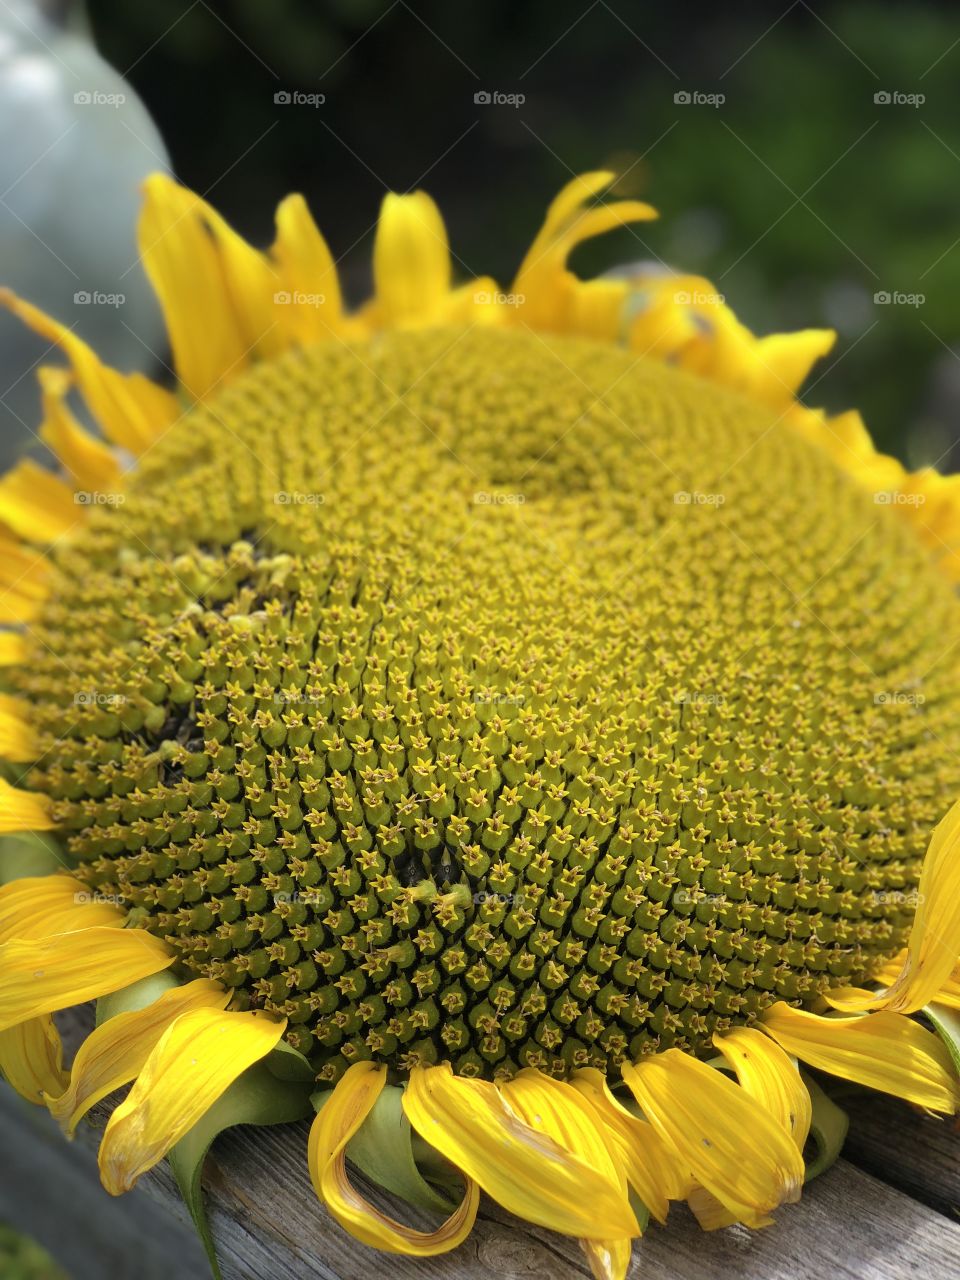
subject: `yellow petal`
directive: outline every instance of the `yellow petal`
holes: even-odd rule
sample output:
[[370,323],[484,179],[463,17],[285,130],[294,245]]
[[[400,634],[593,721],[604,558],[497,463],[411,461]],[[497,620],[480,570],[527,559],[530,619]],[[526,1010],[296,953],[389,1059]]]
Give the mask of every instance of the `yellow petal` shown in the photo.
[[661,1222],[666,1221],[669,1199],[684,1199],[684,1189],[680,1174],[673,1163],[674,1157],[650,1123],[631,1114],[613,1095],[602,1072],[594,1068],[584,1068],[573,1073],[571,1083],[590,1103],[606,1127],[608,1141],[616,1148],[630,1184],[650,1213]]
[[126,914],[112,902],[97,898],[83,883],[67,873],[19,878],[0,887],[0,944],[16,939],[33,940],[95,926],[123,926]]
[[559,1146],[552,1138],[522,1122],[506,1103],[492,1083],[454,1076],[448,1064],[432,1067],[414,1066],[402,1102],[410,1123],[425,1140],[511,1212],[528,1221],[567,1234],[604,1241],[616,1240],[636,1233],[636,1221],[619,1187]]
[[231,1012],[202,1008],[181,1014],[165,1031],[149,1055],[126,1099],[115,1109],[105,1129],[99,1152],[100,1179],[107,1191],[116,1196],[132,1188],[140,1176],[158,1162],[210,1108],[237,1077],[276,1047],[286,1027],[286,1019],[276,1021],[260,1012]]
[[565,185],[549,205],[542,228],[533,242],[521,268],[539,258],[561,231],[589,200],[611,185],[617,176],[613,171],[592,171],[576,176]]
[[31,1018],[100,997],[168,967],[174,959],[167,945],[144,930],[96,926],[84,930],[31,940],[14,939],[0,946],[0,1030]]
[[382,206],[375,239],[373,262],[376,314],[380,324],[393,327],[438,322],[450,290],[451,268],[447,235],[441,215],[434,201],[422,191],[407,195],[387,194]]
[[826,992],[826,999],[836,1008],[847,1011],[883,1008],[902,1013],[912,1013],[936,998],[938,992],[948,981],[960,955],[960,802],[957,802],[935,828],[923,864],[917,897],[918,904],[902,969],[888,989],[875,994],[845,988]]
[[286,293],[286,303],[278,308],[278,321],[296,341],[305,344],[329,338],[343,330],[342,301],[337,269],[329,249],[302,196],[294,193],[281,202],[276,211],[277,236],[271,251],[282,278],[281,296]]
[[32,546],[26,545],[12,538],[0,535],[0,621],[26,624],[35,618],[49,591],[49,565],[43,552]]
[[20,763],[35,759],[37,754],[35,735],[29,721],[29,707],[20,701],[4,694],[0,694],[0,756],[9,761]]
[[137,233],[143,264],[163,310],[178,378],[193,398],[202,400],[223,382],[239,374],[257,355],[268,356],[280,350],[283,341],[277,327],[274,294],[283,287],[280,278],[265,257],[246,243],[214,210],[196,195],[164,174],[153,174],[144,184],[145,198]]
[[[10,631],[0,631],[0,667],[11,666],[22,664],[26,660],[27,648],[25,638],[20,634]],[[2,600],[3,592],[0,588],[0,612],[2,612]],[[0,555],[2,555],[2,548],[0,548]]]
[[0,777],[0,834],[51,830],[56,826],[50,814],[50,805],[47,797],[39,793],[22,791],[13,787]]
[[59,1034],[50,1015],[46,1014],[23,1022],[0,1032],[0,1071],[9,1084],[25,1099],[35,1104],[42,1104],[44,1093],[57,1093],[66,1087],[67,1076],[62,1067],[62,1047]]
[[90,492],[116,492],[122,478],[120,464],[113,450],[102,441],[97,439],[82,427],[66,404],[72,379],[66,370],[56,367],[43,367],[38,370],[44,418],[38,435],[55,455],[72,478],[78,489]]
[[[526,1124],[550,1137],[564,1150],[592,1169],[608,1183],[610,1196],[620,1193],[629,1212],[626,1170],[615,1144],[609,1144],[606,1127],[593,1106],[573,1087],[531,1068],[524,1068],[512,1079],[499,1085],[500,1092],[510,1108]],[[615,1271],[625,1257],[629,1261],[631,1237],[641,1234],[635,1219],[632,1231],[625,1236],[612,1239],[599,1239],[589,1232],[581,1243],[595,1275],[623,1277],[627,1266]]]
[[143,1068],[157,1043],[170,1025],[182,1014],[195,1009],[224,1009],[231,998],[231,993],[212,980],[201,978],[184,985],[171,988],[142,1009],[118,1014],[94,1029],[78,1049],[69,1077],[57,1091],[46,1089],[48,1107],[66,1135],[72,1137],[78,1123],[91,1107],[115,1090],[135,1079]]
[[395,1253],[424,1257],[446,1252],[458,1246],[468,1236],[476,1218],[479,1201],[479,1186],[467,1177],[464,1198],[456,1211],[435,1231],[426,1233],[408,1228],[379,1211],[356,1190],[347,1176],[345,1153],[347,1145],[372,1110],[386,1080],[386,1069],[364,1060],[352,1065],[338,1083],[314,1120],[308,1142],[308,1159],[311,1177],[317,1195],[334,1218],[357,1239],[370,1246]]
[[51,472],[29,459],[20,462],[0,479],[0,519],[22,538],[34,542],[51,543],[67,535],[81,523],[86,514],[84,506],[75,503],[72,489]]
[[781,391],[786,391],[792,396],[796,395],[815,363],[832,349],[836,340],[836,333],[831,330],[808,329],[789,333],[768,335],[757,340],[757,356],[764,373],[764,379],[770,394],[775,396]]
[[44,600],[48,593],[49,564],[45,554],[36,548],[0,534],[0,590],[16,590],[38,601]]
[[777,1121],[741,1088],[715,1069],[678,1050],[671,1049],[622,1068],[624,1078],[645,1115],[672,1148],[693,1178],[747,1226],[759,1226],[780,1203],[798,1199],[804,1176],[803,1160],[793,1141]]
[[179,415],[176,398],[141,374],[124,374],[103,364],[89,346],[72,331],[4,288],[0,290],[0,304],[7,307],[38,334],[61,347],[70,361],[78,387],[88,407],[109,440],[136,454],[144,452]]
[[714,1035],[714,1044],[733,1069],[742,1088],[764,1106],[791,1136],[800,1152],[804,1149],[812,1118],[812,1103],[795,1062],[776,1044],[758,1030],[751,1028],[736,1028],[722,1035]]
[[579,1242],[590,1266],[592,1276],[597,1280],[625,1280],[630,1265],[632,1254],[632,1242],[629,1237],[617,1241],[605,1242],[583,1239]]
[[960,1094],[948,1051],[940,1038],[909,1018],[886,1010],[862,1016],[844,1017],[816,1015],[779,1002],[763,1012],[760,1026],[789,1053],[810,1065],[846,1079],[907,1099],[919,1106],[947,1113],[956,1111]]
[[587,287],[567,270],[567,261],[574,248],[585,240],[631,222],[656,218],[656,212],[648,205],[634,201],[622,201],[585,208],[585,204],[612,181],[614,175],[604,172],[584,174],[566,185],[549,208],[544,224],[523,261],[511,290],[523,300],[517,311],[517,321],[539,330],[559,332],[584,332],[613,341],[618,335],[628,288],[623,281],[592,282]]

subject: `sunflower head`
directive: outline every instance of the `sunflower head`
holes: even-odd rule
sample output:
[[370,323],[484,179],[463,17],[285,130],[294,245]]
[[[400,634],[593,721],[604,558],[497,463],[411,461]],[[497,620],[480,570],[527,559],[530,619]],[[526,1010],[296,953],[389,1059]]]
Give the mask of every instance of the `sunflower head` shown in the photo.
[[[332,257],[298,196],[280,205],[276,245],[255,252],[198,198],[162,177],[149,181],[141,231],[144,260],[166,314],[180,394],[105,367],[73,334],[14,298],[9,305],[68,353],[71,371],[43,370],[44,438],[60,459],[61,475],[25,461],[0,483],[6,542],[0,747],[18,787],[0,781],[0,830],[54,830],[64,871],[14,880],[1,892],[0,1067],[71,1129],[100,1096],[137,1079],[108,1125],[101,1153],[106,1185],[120,1191],[177,1144],[218,1096],[280,1058],[320,1094],[309,1159],[320,1198],[361,1239],[403,1252],[439,1252],[467,1234],[481,1187],[532,1221],[581,1236],[597,1276],[620,1276],[645,1214],[687,1198],[705,1225],[762,1222],[800,1187],[811,1103],[796,1057],[949,1112],[958,1094],[944,1046],[907,1016],[950,983],[959,928],[952,814],[925,849],[960,780],[960,611],[952,588],[958,520],[953,482],[876,455],[856,414],[830,419],[794,398],[812,362],[833,340],[819,331],[754,339],[704,281],[653,273],[583,283],[565,265],[581,239],[651,214],[646,205],[598,199],[610,175],[579,178],[558,195],[508,294],[486,279],[454,288],[443,222],[426,195],[387,198],[374,251],[375,299],[352,315],[344,310]],[[407,1138],[385,1163],[414,1169],[412,1131],[461,1172],[460,1207],[415,1175],[452,1215],[432,1236],[406,1230],[362,1203],[346,1183],[344,1152],[360,1162],[391,1121]],[[50,1013],[97,995],[113,1003],[65,1076]],[[103,439],[82,430],[66,403],[75,385],[102,426]],[[854,1017],[818,1016],[831,1003]]]

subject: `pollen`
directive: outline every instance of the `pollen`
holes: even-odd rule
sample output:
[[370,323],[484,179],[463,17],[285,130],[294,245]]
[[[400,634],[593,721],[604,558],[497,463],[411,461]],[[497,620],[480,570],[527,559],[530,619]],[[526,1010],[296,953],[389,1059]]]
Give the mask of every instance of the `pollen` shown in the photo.
[[777,999],[811,1004],[827,987],[862,984],[904,945],[915,910],[920,865],[930,832],[960,781],[960,604],[910,528],[798,433],[777,429],[776,411],[666,365],[581,340],[477,328],[388,332],[354,346],[327,344],[263,361],[167,430],[130,475],[121,502],[92,511],[83,531],[48,555],[54,587],[32,626],[13,692],[30,704],[40,752],[28,784],[49,796],[76,875],[173,948],[184,974],[209,976],[233,990],[233,1005],[287,1016],[287,1038],[330,1084],[353,1062],[371,1058],[403,1073],[417,1063],[452,1062],[456,1074],[499,1078],[529,1065],[560,1076],[579,1066],[611,1067],[672,1046],[704,1055],[715,1032],[751,1022]]

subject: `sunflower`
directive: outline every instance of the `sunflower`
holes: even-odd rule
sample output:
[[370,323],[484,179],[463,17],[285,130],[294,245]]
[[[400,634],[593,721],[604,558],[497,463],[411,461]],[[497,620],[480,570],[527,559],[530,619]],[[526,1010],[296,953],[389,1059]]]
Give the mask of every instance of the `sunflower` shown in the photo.
[[[176,371],[173,390],[109,367],[70,329],[7,292],[2,301],[67,356],[67,367],[39,369],[51,466],[25,459],[0,481],[3,695],[0,704],[0,1065],[8,1081],[72,1132],[94,1104],[128,1086],[101,1136],[103,1186],[116,1195],[168,1156],[200,1225],[199,1172],[206,1146],[225,1123],[285,1121],[315,1111],[306,1153],[317,1195],[336,1220],[368,1246],[422,1257],[454,1249],[472,1230],[481,1190],[529,1222],[579,1238],[596,1277],[624,1277],[634,1239],[684,1199],[707,1230],[736,1222],[759,1228],[837,1155],[846,1121],[809,1067],[946,1115],[957,1111],[960,923],[960,789],[960,480],[905,469],[877,452],[856,412],[832,417],[797,400],[799,388],[834,336],[819,330],[755,338],[706,280],[645,268],[583,282],[567,261],[585,239],[655,215],[644,203],[608,198],[612,174],[586,173],[560,191],[508,291],[489,278],[455,284],[444,221],[425,193],[386,196],[375,237],[372,300],[347,311],[331,253],[299,195],[280,204],[273,247],[256,251],[201,199],[163,175],[148,179],[139,235],[143,262],[163,309]],[[352,1181],[347,1161],[442,1225],[414,1230],[370,1203]],[[54,1013],[96,999],[97,1023],[65,1071]],[[100,429],[92,435],[73,414],[76,395]]]

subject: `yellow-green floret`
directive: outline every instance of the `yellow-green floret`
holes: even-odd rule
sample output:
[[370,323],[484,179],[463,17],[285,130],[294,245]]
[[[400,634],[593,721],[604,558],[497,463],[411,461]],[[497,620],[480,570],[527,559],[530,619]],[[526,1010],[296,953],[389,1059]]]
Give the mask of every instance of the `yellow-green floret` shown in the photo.
[[120,500],[98,506],[85,533],[52,554],[55,589],[32,631],[31,658],[15,682],[34,707],[44,754],[29,783],[51,794],[77,874],[175,947],[186,973],[210,975],[235,989],[237,1002],[287,1014],[290,1040],[330,1082],[352,1061],[370,1056],[402,1071],[416,1061],[450,1060],[461,1074],[616,1063],[671,1044],[701,1052],[715,1030],[749,1021],[776,998],[812,1000],[825,986],[860,980],[904,943],[926,840],[960,782],[960,609],[909,529],[768,410],[670,368],[585,342],[479,330],[388,334],[352,350],[336,343],[264,363],[176,425],[143,458]]

